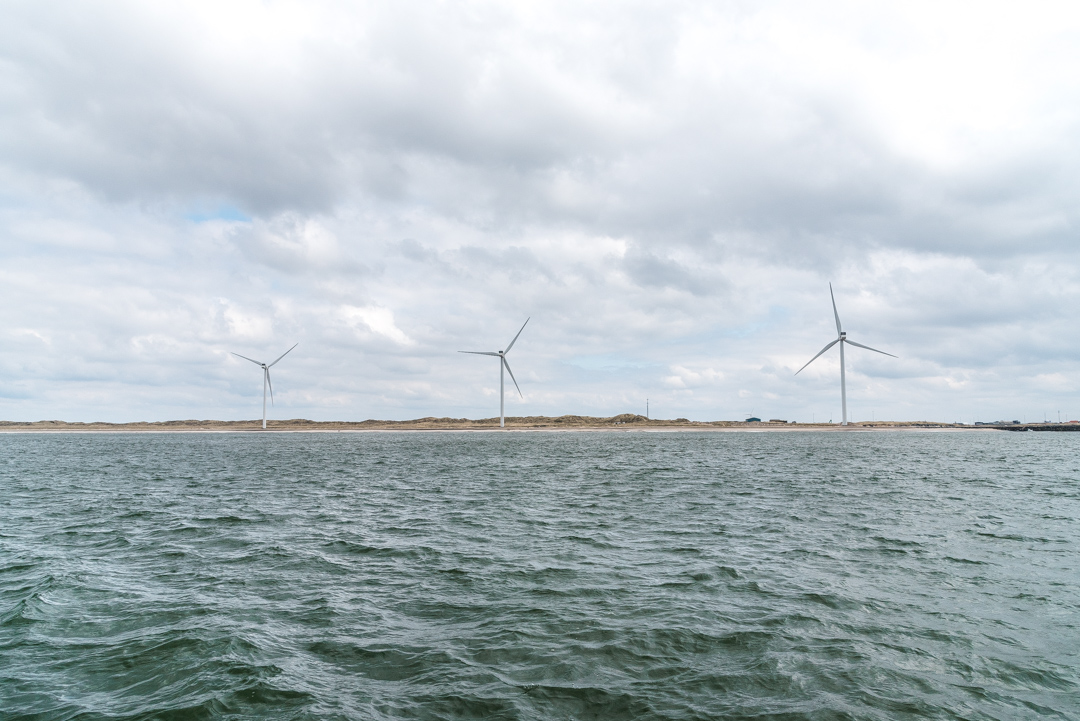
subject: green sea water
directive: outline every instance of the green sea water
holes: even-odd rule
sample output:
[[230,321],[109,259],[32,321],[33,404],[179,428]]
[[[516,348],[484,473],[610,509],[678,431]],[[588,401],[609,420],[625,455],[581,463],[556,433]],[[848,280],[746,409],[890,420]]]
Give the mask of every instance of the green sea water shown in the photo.
[[0,719],[21,719],[1079,719],[1080,710],[1080,434],[988,433],[674,433],[0,434]]

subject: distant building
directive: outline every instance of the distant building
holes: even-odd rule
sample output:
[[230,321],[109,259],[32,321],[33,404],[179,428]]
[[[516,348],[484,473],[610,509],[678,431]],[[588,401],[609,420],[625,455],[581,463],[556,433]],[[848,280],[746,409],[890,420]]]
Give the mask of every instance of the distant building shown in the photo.
[[769,423],[775,423],[786,424],[787,422],[786,420],[780,419],[771,419],[770,418]]
[[761,419],[757,417],[748,417],[745,422],[761,422]]

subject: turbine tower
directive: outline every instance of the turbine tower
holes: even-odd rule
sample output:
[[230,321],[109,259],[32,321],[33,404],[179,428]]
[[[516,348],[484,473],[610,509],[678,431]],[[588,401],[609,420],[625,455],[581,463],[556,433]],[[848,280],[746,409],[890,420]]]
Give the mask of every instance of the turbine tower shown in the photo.
[[266,429],[267,425],[266,412],[266,404],[267,386],[270,390],[271,404],[273,401],[272,382],[271,384],[269,369],[275,365],[298,345],[298,343],[292,347],[272,362],[268,364],[260,362],[234,352],[232,354],[249,361],[261,367],[263,371],[263,378],[264,382],[263,393],[263,411],[262,428]]
[[846,398],[846,382],[844,346],[847,344],[896,358],[897,356],[857,343],[847,338],[847,333],[843,331],[836,307],[835,298],[830,281],[829,285],[838,337],[827,345],[794,375],[797,375],[819,357],[839,342],[840,347],[841,392],[842,400],[842,425],[848,425]]
[[504,427],[505,423],[504,408],[504,371],[510,374],[511,378],[521,397],[523,396],[510,368],[506,359],[506,354],[508,354],[523,330],[531,318],[529,317],[504,351],[488,352],[458,351],[462,353],[483,355],[499,357],[500,361],[500,427]]

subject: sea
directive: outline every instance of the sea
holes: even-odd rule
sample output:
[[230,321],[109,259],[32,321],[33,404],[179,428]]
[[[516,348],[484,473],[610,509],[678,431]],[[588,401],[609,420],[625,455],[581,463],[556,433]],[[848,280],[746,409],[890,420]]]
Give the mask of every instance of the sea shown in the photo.
[[74,433],[0,435],[0,720],[109,719],[1079,719],[1080,703],[1080,434],[980,432],[800,432],[661,432]]

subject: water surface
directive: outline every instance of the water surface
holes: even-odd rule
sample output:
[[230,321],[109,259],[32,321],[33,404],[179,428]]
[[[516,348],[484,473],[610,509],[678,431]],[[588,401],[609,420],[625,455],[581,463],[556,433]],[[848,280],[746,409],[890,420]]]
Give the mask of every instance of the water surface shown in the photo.
[[346,434],[79,434],[0,435],[0,718],[6,719],[591,719],[971,719],[1080,718],[1080,438],[1072,434],[952,433],[409,433]]

